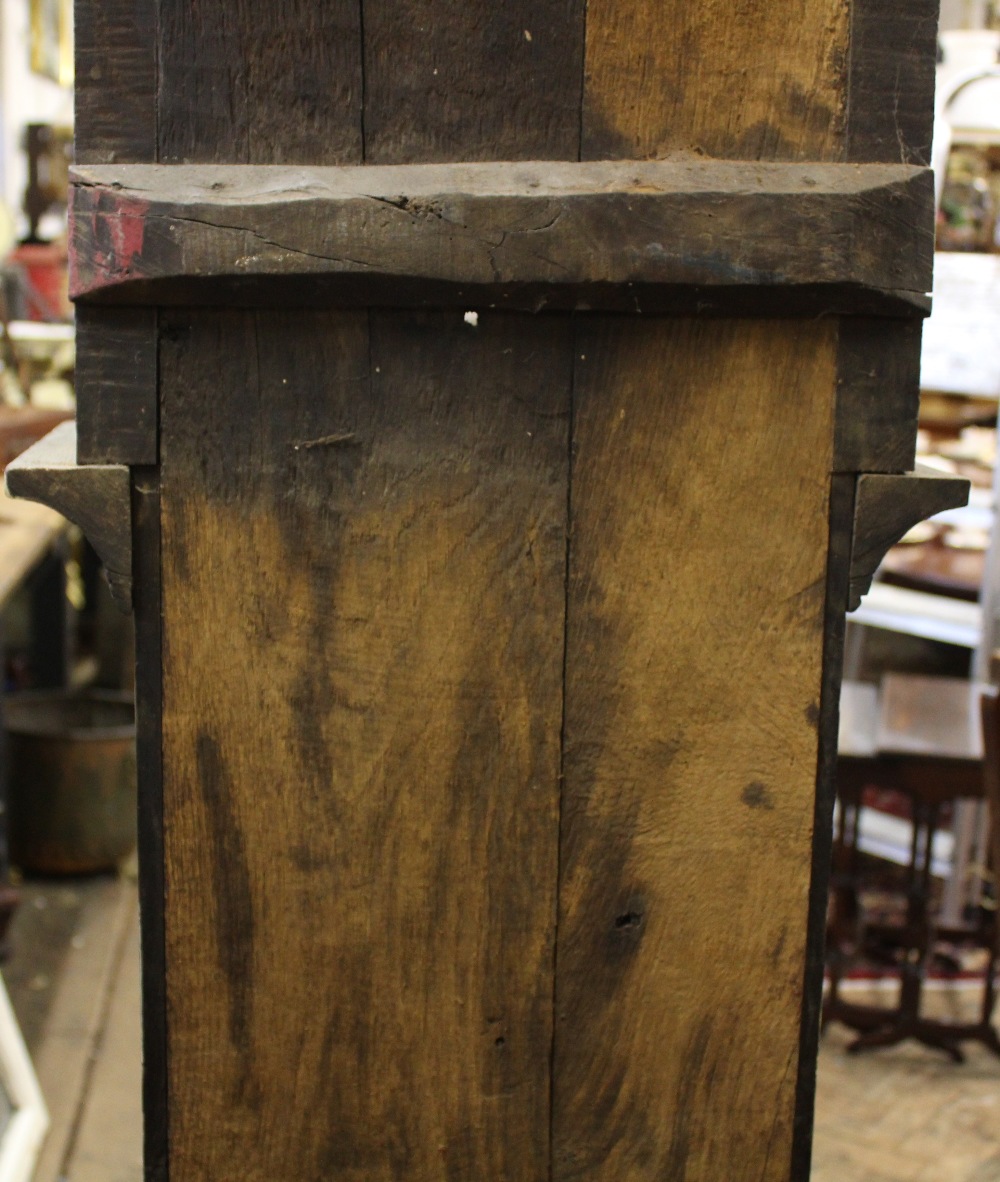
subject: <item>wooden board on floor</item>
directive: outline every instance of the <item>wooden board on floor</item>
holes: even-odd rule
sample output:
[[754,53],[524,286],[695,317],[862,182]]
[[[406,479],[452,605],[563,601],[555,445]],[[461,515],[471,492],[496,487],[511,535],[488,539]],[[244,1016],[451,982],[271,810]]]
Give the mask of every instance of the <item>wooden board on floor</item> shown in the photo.
[[132,902],[128,924],[123,933],[106,1003],[105,1020],[83,1102],[78,1125],[64,1170],[65,1177],[74,1182],[138,1182],[142,1178],[141,1061],[139,932],[132,885],[127,891]]

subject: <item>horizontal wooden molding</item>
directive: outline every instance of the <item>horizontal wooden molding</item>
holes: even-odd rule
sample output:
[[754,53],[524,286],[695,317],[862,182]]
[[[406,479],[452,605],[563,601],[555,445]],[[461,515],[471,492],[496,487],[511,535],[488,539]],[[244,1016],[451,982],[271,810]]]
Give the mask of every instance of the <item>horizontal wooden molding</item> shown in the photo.
[[76,461],[76,423],[68,422],[59,426],[10,463],[5,470],[5,483],[9,495],[44,503],[78,525],[103,562],[106,576],[114,601],[126,614],[132,609],[131,476],[128,466],[112,464],[78,465]]
[[905,165],[772,164],[701,160],[581,163],[545,162],[313,168],[241,165],[106,165],[73,170],[71,288],[77,300],[143,304],[223,302],[254,306],[277,302],[452,305],[609,310],[812,314],[822,311],[922,315],[928,308],[933,251],[933,191],[930,171]]

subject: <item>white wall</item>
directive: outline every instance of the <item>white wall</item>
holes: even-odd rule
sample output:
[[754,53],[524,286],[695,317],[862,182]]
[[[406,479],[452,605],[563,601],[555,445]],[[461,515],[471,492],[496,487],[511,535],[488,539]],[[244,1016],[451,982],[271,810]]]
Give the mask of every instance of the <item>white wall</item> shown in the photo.
[[31,71],[29,59],[29,0],[0,0],[0,197],[15,216],[19,237],[27,232],[27,221],[20,212],[27,180],[26,160],[21,146],[24,127],[29,122],[44,122],[71,126],[73,117],[73,99],[71,90]]

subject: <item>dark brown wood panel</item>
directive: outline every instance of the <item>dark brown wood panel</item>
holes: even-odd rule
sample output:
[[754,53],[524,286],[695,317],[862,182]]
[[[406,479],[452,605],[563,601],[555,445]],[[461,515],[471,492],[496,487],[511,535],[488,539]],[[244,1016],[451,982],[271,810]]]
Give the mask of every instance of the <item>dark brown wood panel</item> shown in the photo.
[[156,0],[76,0],[74,15],[75,66],[75,158],[78,163],[140,162],[156,160]]
[[168,1047],[166,1017],[164,846],[163,842],[161,584],[159,469],[147,467],[133,470],[133,608],[136,644],[136,752],[138,775],[138,827],[139,891],[141,914],[143,1067],[144,1182],[169,1182],[169,1113],[166,1064]]
[[365,52],[365,160],[375,163],[469,160],[578,159],[585,0],[363,0]]
[[250,283],[257,299],[275,299],[270,282],[288,279],[319,298],[361,298],[361,302],[399,297],[399,284],[409,281],[408,292],[450,287],[450,303],[461,302],[466,288],[490,289],[493,303],[526,288],[536,294],[541,306],[574,298],[584,308],[656,289],[728,289],[801,287],[897,294],[900,307],[913,313],[911,299],[923,300],[930,286],[933,255],[933,180],[931,171],[904,166],[682,162],[565,162],[326,168],[128,166],[74,171],[74,295],[159,302],[245,297]]
[[856,478],[848,474],[835,474],[831,477],[821,693],[817,729],[817,760],[812,867],[809,891],[809,915],[805,948],[803,993],[797,1071],[796,1105],[792,1140],[790,1182],[809,1179],[811,1168],[819,1038],[825,958],[825,940],[831,866],[844,641],[851,550],[853,534]]
[[846,0],[803,0],[781,4],[736,3],[726,0],[588,0],[582,158],[641,158],[691,154],[761,160],[840,160],[844,152],[844,118],[847,98],[848,10]]
[[80,463],[112,463],[150,465],[157,463],[157,314],[155,308],[94,308],[79,306],[76,312],[77,346],[76,383],[78,394],[77,419],[77,458]]
[[560,907],[557,959],[553,1178],[558,1182],[684,1178],[688,1182],[788,1182],[792,1146],[812,848],[836,361],[835,323],[606,321],[588,323],[578,337],[574,407]]
[[570,324],[481,313],[475,326],[459,313],[374,316],[370,338],[367,314],[200,312],[171,315],[163,342],[164,724],[172,1177],[227,1178],[235,1161],[245,1182],[472,1178],[535,1181],[547,1173],[563,640]]
[[919,395],[921,320],[843,317],[839,328],[837,417],[835,431],[834,462],[837,472],[906,472],[914,466]]
[[848,124],[848,159],[856,162],[885,161],[930,165],[939,0],[851,0],[850,102]]
[[361,113],[362,91],[360,6],[357,0],[282,0],[210,0],[196,5],[189,0],[160,0],[159,144],[161,161],[339,164],[362,161]]
[[929,467],[918,466],[916,471],[904,474],[862,473],[857,479],[854,529],[851,559],[848,610],[853,612],[870,588],[876,569],[890,548],[915,524],[944,510],[963,506],[968,502],[970,483],[965,477],[951,476]]

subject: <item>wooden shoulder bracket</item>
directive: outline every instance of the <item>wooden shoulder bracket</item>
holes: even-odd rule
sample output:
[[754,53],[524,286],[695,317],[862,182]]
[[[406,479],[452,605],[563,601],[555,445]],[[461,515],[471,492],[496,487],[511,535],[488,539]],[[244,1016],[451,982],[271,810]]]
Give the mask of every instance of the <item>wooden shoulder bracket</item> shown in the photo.
[[507,308],[812,316],[822,311],[918,316],[927,314],[933,251],[933,185],[930,170],[889,164],[785,164],[701,160],[695,161],[504,162],[396,166],[316,167],[123,164],[79,167],[72,174],[70,267],[72,295],[80,301],[153,305],[211,303],[503,307]]
[[847,610],[852,611],[857,608],[863,595],[869,590],[876,570],[886,553],[913,525],[943,510],[966,505],[971,485],[967,479],[945,475],[933,469],[918,465],[915,471],[903,474],[862,474],[857,478],[848,603]]
[[130,613],[132,604],[131,486],[130,471],[126,466],[106,464],[81,466],[76,463],[76,426],[72,421],[60,425],[7,466],[5,480],[7,491],[12,496],[40,502],[54,509],[79,526],[102,560],[113,599],[123,612]]

